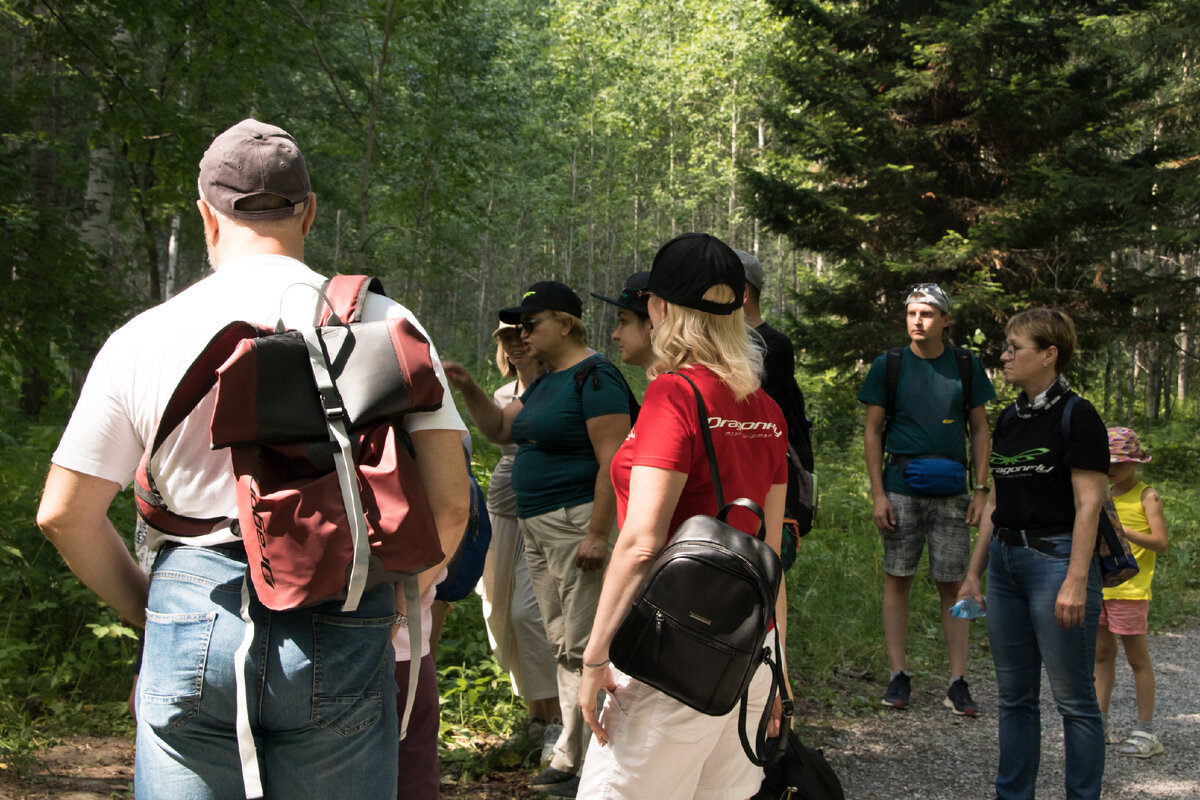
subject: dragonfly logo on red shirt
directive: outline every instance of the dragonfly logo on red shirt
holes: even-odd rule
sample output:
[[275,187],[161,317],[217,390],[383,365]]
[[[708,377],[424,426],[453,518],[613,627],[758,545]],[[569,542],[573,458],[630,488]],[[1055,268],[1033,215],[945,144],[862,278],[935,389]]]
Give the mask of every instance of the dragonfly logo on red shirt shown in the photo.
[[722,418],[717,416],[712,416],[708,418],[709,427],[714,430],[725,428],[735,430],[743,433],[752,432],[763,432],[768,433],[777,438],[782,437],[783,433],[779,426],[772,422],[766,421],[752,421]]

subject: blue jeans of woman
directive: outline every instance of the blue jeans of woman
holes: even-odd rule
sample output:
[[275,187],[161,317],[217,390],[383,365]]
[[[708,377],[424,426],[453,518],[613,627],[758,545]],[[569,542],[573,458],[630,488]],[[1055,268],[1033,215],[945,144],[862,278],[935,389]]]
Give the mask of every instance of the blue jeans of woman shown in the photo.
[[1101,605],[1101,583],[1098,565],[1094,558],[1089,571],[1084,625],[1063,629],[1054,615],[1057,596],[1067,571],[1071,548],[1071,534],[1043,538],[1044,552],[1025,546],[1002,544],[994,538],[990,544],[987,589],[987,626],[998,686],[999,764],[994,788],[999,800],[1034,800],[1040,756],[1041,726],[1039,698],[1043,663],[1064,728],[1066,799],[1071,800],[1098,800],[1104,767],[1105,747],[1100,712],[1094,688],[1094,664],[1097,627]]
[[[266,798],[338,797],[388,799],[396,796],[398,727],[393,650],[390,641],[395,603],[391,583],[368,590],[356,612],[342,613],[338,602],[287,612],[272,612],[252,597],[249,606],[256,634],[245,665],[251,724]],[[212,800],[245,797],[236,732],[235,652],[247,628],[240,617],[240,593],[246,561],[219,549],[178,547],[160,552],[152,574],[148,604],[144,656],[138,683],[135,791],[137,799]]]

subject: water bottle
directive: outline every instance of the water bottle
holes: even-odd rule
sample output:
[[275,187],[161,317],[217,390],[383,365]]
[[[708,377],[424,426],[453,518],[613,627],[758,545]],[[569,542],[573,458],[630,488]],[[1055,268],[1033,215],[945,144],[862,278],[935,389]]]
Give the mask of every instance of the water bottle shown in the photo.
[[969,596],[958,601],[950,610],[950,615],[954,617],[969,620],[986,616],[987,612],[974,597]]

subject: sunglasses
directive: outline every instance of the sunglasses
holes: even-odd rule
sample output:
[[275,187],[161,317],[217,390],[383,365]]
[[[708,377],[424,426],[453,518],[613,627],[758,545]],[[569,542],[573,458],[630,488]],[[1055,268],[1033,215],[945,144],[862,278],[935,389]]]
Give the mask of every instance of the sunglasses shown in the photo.
[[539,318],[523,320],[515,324],[525,333],[532,333],[538,324],[549,317],[541,317]]

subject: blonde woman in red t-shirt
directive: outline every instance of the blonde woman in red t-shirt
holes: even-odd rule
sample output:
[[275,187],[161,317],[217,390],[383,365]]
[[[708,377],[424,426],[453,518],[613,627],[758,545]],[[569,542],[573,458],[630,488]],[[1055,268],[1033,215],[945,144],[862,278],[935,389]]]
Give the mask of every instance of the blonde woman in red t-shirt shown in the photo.
[[[762,354],[755,346],[743,316],[744,272],[738,256],[723,242],[706,234],[688,233],[669,241],[656,255],[648,284],[655,361],[649,372],[652,378],[638,420],[613,460],[611,470],[617,501],[620,532],[605,578],[590,639],[585,651],[579,703],[594,736],[587,752],[578,798],[652,798],[663,800],[702,798],[748,798],[759,790],[763,771],[748,760],[739,742],[737,710],[720,717],[706,716],[619,671],[608,662],[609,645],[651,563],[682,521],[696,514],[715,515],[718,511],[693,388],[675,371],[688,375],[704,398],[726,498],[749,497],[765,510],[767,543],[779,553],[786,482],[786,426],[778,406],[759,388]],[[763,667],[750,683],[748,719],[757,719],[766,703],[771,677]],[[758,530],[758,518],[737,508],[728,520],[751,536]],[[776,611],[781,637],[786,633],[786,595],[781,586]],[[598,691],[607,691],[602,714],[597,710]]]

